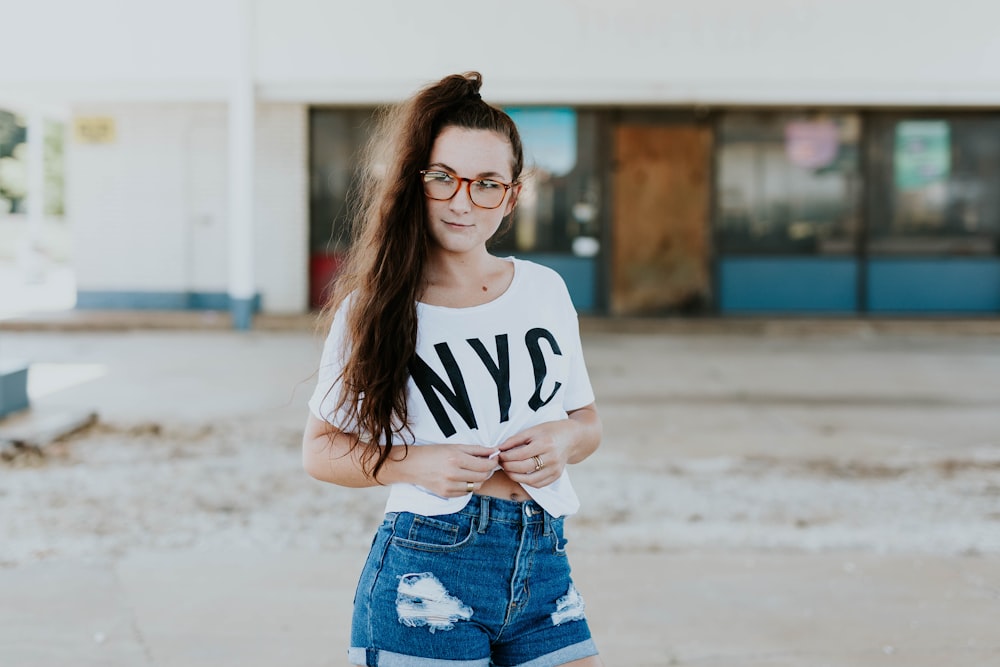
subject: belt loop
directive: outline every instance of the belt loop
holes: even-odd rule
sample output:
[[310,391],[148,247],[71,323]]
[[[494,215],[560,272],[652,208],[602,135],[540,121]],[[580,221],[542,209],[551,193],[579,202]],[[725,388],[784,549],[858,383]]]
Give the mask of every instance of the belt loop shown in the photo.
[[548,536],[552,533],[551,526],[551,515],[543,509],[541,509],[543,516],[543,536]]
[[486,532],[489,521],[489,513],[490,509],[488,496],[483,495],[479,496],[480,500],[479,516],[478,533],[482,534]]

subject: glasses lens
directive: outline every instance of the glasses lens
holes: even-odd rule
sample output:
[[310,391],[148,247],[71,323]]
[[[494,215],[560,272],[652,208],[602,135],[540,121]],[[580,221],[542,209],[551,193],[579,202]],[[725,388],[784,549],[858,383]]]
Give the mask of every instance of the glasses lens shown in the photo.
[[423,175],[424,192],[427,196],[433,199],[442,200],[446,200],[452,197],[456,192],[459,185],[459,181],[451,175],[445,172],[429,171]]
[[500,205],[506,193],[506,189],[503,184],[490,180],[478,180],[472,182],[470,188],[471,196],[474,203],[479,206],[485,208],[495,208]]

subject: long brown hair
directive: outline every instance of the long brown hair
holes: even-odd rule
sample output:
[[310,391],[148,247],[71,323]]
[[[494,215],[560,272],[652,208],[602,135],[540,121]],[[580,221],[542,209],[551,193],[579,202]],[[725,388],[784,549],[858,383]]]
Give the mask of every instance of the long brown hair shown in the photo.
[[452,75],[422,89],[408,101],[382,112],[376,131],[366,150],[352,217],[353,241],[322,318],[328,325],[337,309],[349,298],[345,346],[346,357],[338,406],[352,416],[357,431],[353,434],[355,447],[363,446],[362,460],[365,471],[375,479],[390,454],[394,436],[399,436],[405,449],[410,435],[406,398],[410,363],[415,353],[417,330],[416,303],[421,293],[425,258],[429,249],[427,211],[419,171],[426,168],[434,142],[445,126],[493,131],[511,143],[513,180],[518,181],[523,168],[523,152],[517,127],[507,114],[481,100],[482,76],[476,71],[460,75]]

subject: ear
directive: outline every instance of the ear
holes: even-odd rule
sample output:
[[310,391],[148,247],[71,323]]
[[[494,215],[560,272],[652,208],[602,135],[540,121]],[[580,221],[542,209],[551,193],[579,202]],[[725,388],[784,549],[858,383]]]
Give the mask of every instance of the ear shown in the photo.
[[510,215],[514,210],[522,185],[518,182],[511,190],[511,194],[505,207],[504,212],[504,217]]

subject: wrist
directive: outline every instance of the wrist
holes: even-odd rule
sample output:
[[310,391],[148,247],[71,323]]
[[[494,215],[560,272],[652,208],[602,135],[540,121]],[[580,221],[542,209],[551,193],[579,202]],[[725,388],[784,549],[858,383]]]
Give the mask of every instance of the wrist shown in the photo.
[[578,463],[590,456],[597,448],[600,442],[602,434],[602,426],[595,410],[592,405],[573,411],[569,416],[569,421],[574,425],[567,463],[573,464]]
[[408,446],[402,445],[393,445],[390,450],[389,454],[380,470],[376,481],[381,485],[389,485],[399,483],[404,483],[408,481],[405,477],[406,467],[405,462],[407,458],[411,453]]

